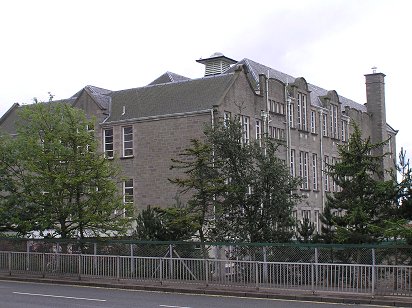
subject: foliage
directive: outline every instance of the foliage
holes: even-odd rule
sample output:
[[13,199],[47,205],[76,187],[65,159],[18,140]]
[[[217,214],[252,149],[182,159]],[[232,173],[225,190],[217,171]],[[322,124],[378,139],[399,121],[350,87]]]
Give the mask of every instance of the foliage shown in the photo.
[[136,220],[137,224],[136,229],[133,236],[139,240],[171,241],[187,240],[191,238],[198,228],[197,221],[193,219],[187,208],[182,207],[178,205],[172,207],[166,208],[153,207],[149,206],[144,210],[140,212]]
[[204,230],[206,226],[211,231],[208,235],[207,239],[222,241],[226,240],[254,242],[284,242],[292,239],[294,222],[291,214],[293,206],[299,198],[297,194],[290,193],[299,185],[299,180],[291,177],[288,170],[282,161],[276,156],[278,145],[274,140],[264,138],[261,143],[251,142],[246,144],[242,141],[243,133],[239,121],[235,119],[220,123],[205,131],[206,141],[192,141],[192,147],[184,151],[182,155],[187,156],[185,161],[173,160],[178,167],[184,170],[187,177],[171,180],[182,188],[182,192],[190,192],[191,196],[188,203],[190,211],[199,217],[199,231]]
[[[49,230],[49,236],[66,238],[76,236],[83,238],[89,235],[99,236],[105,233],[113,235],[125,232],[128,224],[128,219],[131,209],[129,205],[124,205],[118,192],[117,185],[113,179],[119,174],[112,164],[97,151],[97,142],[94,135],[94,120],[88,120],[82,111],[64,104],[51,101],[47,103],[37,103],[21,108],[17,125],[17,137],[8,140],[5,135],[0,147],[1,161],[1,177],[6,180],[1,187],[4,193],[1,203],[2,216],[7,220],[3,225],[11,226],[22,234],[32,231],[39,231],[41,236],[45,230]],[[13,213],[11,217],[4,217],[5,213]],[[9,150],[12,156],[6,154]]]
[[323,212],[319,217],[321,225],[321,233],[316,236],[316,241],[322,242],[328,244],[333,243],[335,239],[335,227],[334,216],[329,205],[326,205]]
[[397,198],[397,203],[399,210],[398,215],[403,218],[407,220],[412,220],[412,168],[411,170],[409,159],[406,158],[406,152],[402,148],[399,157],[399,162],[397,166],[398,171],[401,177],[401,181],[398,183]]
[[304,217],[303,220],[298,223],[298,229],[297,227],[298,235],[298,239],[300,242],[307,243],[311,242],[315,229],[314,223],[312,223],[308,217]]
[[181,193],[192,193],[188,203],[188,210],[198,226],[197,231],[201,243],[205,242],[208,237],[207,232],[210,228],[209,222],[210,222],[213,214],[213,210],[219,202],[217,196],[221,194],[225,180],[220,175],[218,169],[218,163],[213,160],[213,148],[211,144],[202,142],[193,138],[190,147],[185,149],[180,155],[181,159],[172,159],[173,164],[170,169],[184,170],[185,178],[180,178],[168,179],[181,188]]
[[385,181],[383,178],[383,171],[381,168],[382,155],[374,155],[376,149],[383,147],[385,143],[377,144],[372,144],[369,138],[363,140],[360,130],[357,125],[353,125],[353,132],[347,145],[340,145],[338,148],[340,159],[335,165],[328,165],[328,172],[341,190],[327,196],[327,204],[331,210],[343,214],[335,216],[333,220],[336,227],[336,240],[341,243],[362,243],[375,242],[382,239],[384,226],[383,222],[393,210],[394,181],[390,180]]

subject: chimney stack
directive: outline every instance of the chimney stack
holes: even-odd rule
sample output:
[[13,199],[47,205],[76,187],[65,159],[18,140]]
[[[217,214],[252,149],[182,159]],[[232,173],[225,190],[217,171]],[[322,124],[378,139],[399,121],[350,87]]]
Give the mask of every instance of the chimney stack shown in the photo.
[[[384,83],[385,74],[381,73],[376,73],[376,69],[374,66],[372,74],[365,74],[366,82],[366,90],[367,110],[371,117],[371,139],[372,143],[380,143],[388,139],[386,119],[385,102],[385,81]],[[374,154],[382,155],[386,152],[384,147]],[[384,166],[382,164],[382,170],[384,170]]]

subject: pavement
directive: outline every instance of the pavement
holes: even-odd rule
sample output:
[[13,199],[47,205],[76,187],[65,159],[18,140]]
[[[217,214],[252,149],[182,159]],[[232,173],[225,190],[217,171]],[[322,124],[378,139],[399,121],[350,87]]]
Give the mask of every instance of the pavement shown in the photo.
[[340,293],[326,292],[316,291],[316,294],[309,291],[289,289],[261,289],[242,287],[228,287],[217,285],[190,284],[178,282],[149,282],[130,280],[101,279],[83,278],[80,280],[75,277],[51,277],[43,278],[38,276],[16,275],[11,276],[2,272],[0,275],[0,280],[6,280],[56,284],[85,286],[105,288],[111,288],[135,290],[182,293],[241,297],[262,298],[316,302],[348,304],[357,304],[383,306],[404,307],[412,307],[412,297],[400,296],[390,296],[376,295],[372,297],[371,294],[351,293],[344,294]]

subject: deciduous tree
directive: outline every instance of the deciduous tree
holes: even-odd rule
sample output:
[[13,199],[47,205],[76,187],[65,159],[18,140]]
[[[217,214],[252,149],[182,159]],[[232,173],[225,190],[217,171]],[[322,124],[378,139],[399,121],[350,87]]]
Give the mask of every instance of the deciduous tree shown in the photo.
[[[93,119],[87,119],[83,111],[63,103],[51,102],[45,103],[37,103],[21,108],[17,125],[17,137],[1,145],[2,173],[7,180],[3,186],[3,212],[25,214],[11,219],[11,224],[21,232],[50,230],[50,235],[65,238],[76,236],[82,238],[89,235],[116,234],[125,232],[132,209],[123,203],[115,179],[118,174],[112,163],[105,159],[102,153],[98,152],[93,129],[94,125]],[[13,160],[7,157],[6,150],[14,154]]]

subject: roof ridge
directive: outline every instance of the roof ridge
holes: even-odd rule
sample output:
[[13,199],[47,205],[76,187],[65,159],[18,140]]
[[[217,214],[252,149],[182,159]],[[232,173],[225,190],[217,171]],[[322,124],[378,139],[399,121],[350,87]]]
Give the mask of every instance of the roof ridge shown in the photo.
[[134,90],[156,87],[170,86],[189,82],[195,82],[201,80],[215,78],[220,78],[225,77],[228,75],[234,75],[234,73],[225,73],[221,74],[209,76],[206,76],[193,79],[182,80],[174,81],[176,82],[171,82],[155,84],[151,84],[139,87],[132,88],[119,90],[113,91],[109,94],[113,93],[117,93]]

